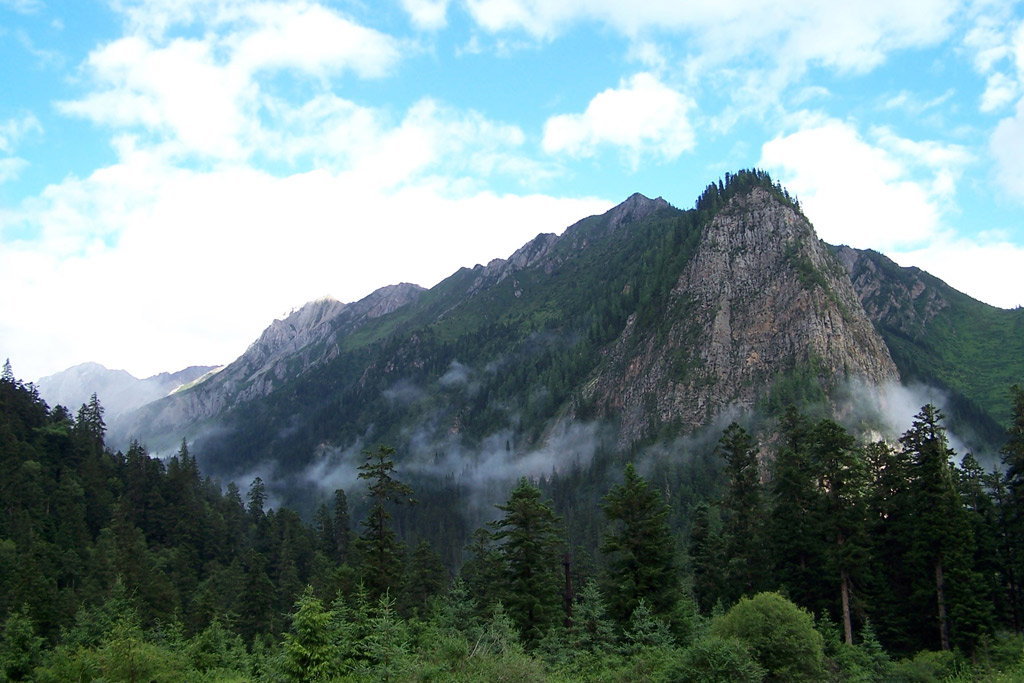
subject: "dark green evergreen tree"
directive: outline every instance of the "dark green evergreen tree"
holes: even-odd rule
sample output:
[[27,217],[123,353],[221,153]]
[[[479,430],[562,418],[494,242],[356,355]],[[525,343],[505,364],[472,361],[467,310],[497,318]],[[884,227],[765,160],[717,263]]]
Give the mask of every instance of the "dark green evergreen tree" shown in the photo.
[[449,582],[449,575],[442,562],[435,548],[426,541],[420,541],[412,551],[410,559],[406,585],[402,595],[403,601],[424,613],[429,606],[432,597],[442,594]]
[[295,604],[295,610],[291,617],[291,627],[289,632],[284,635],[284,644],[285,670],[289,680],[299,683],[311,683],[332,680],[339,672],[339,661],[340,649],[334,641],[334,633],[331,627],[333,613],[325,608],[320,600],[313,593],[312,588],[307,587]]
[[767,542],[771,553],[775,581],[784,588],[789,597],[799,605],[817,613],[827,604],[822,584],[823,552],[822,535],[821,494],[813,460],[812,424],[794,408],[789,406],[780,422],[780,440],[773,465],[770,488],[771,512],[768,518]]
[[702,501],[694,511],[689,543],[688,552],[692,566],[693,588],[698,606],[702,613],[708,614],[716,603],[725,597],[724,580],[722,569],[725,563],[723,542],[717,522],[717,517],[712,517],[712,511],[708,504]]
[[838,585],[844,638],[848,646],[853,644],[852,602],[855,598],[854,589],[856,579],[866,571],[869,555],[865,501],[867,474],[862,457],[856,447],[856,441],[841,425],[826,419],[815,425],[812,435],[815,467],[819,477],[823,508],[821,516],[821,523],[825,544],[824,549],[825,569],[832,585]]
[[[935,407],[928,403],[915,418],[911,428],[900,439],[903,450],[910,456],[912,478],[910,491],[913,504],[912,544],[908,558],[912,565],[917,589],[913,595],[922,624],[934,623],[936,639],[928,638],[927,630],[921,634],[925,646],[951,650],[951,612],[958,614],[969,628],[965,636],[973,640],[979,636],[974,625],[977,620],[971,594],[977,586],[971,561],[974,543],[970,527],[954,483],[954,472],[949,459],[955,454],[949,447],[942,424],[943,414]],[[949,583],[957,586],[951,592]],[[935,617],[928,620],[928,611]]]
[[1005,560],[1007,589],[1010,599],[1012,619],[1015,631],[1020,631],[1024,626],[1024,588],[1020,585],[1024,579],[1024,388],[1016,384],[1011,387],[1011,423],[1006,435],[1007,439],[1000,451],[1003,465],[1005,495],[999,508],[1002,527],[1004,531],[1002,543]]
[[258,522],[264,519],[265,515],[264,508],[267,496],[266,491],[266,487],[261,477],[257,476],[251,483],[248,494],[248,500],[247,511],[252,521]]
[[393,448],[381,444],[377,450],[364,452],[367,461],[359,467],[359,478],[368,481],[368,496],[370,500],[370,509],[367,517],[362,523],[363,531],[358,540],[362,564],[362,577],[374,601],[389,590],[399,586],[404,572],[404,548],[390,524],[392,516],[389,510],[391,505],[415,503],[410,486],[394,478]]
[[766,546],[764,539],[765,512],[762,500],[761,480],[756,440],[738,423],[733,422],[727,427],[719,441],[717,452],[725,462],[727,488],[723,498],[725,555],[726,564],[724,568],[726,597],[731,603],[743,595],[751,595],[767,585]]
[[106,431],[106,425],[103,417],[105,410],[98,399],[97,394],[93,393],[88,402],[80,407],[75,424],[76,431],[81,438],[98,450],[102,450],[104,446],[103,442]]
[[912,539],[913,507],[911,496],[911,457],[902,449],[895,449],[880,441],[865,446],[864,453],[869,479],[869,489],[867,498],[868,530],[871,540],[870,548],[871,564],[870,577],[870,617],[880,639],[888,648],[901,653],[916,652],[918,642],[912,634],[915,618],[907,606],[907,597],[912,593],[915,579],[906,563]]
[[469,556],[461,568],[460,576],[471,599],[476,607],[478,617],[485,618],[491,614],[494,604],[501,599],[500,588],[504,580],[504,573],[501,556],[493,532],[484,526],[475,530],[470,537],[470,542],[465,549]]
[[541,491],[522,477],[506,504],[496,506],[504,515],[493,524],[503,567],[505,593],[502,601],[526,644],[531,646],[539,641],[546,629],[558,621],[562,582],[559,557],[560,536],[558,522],[550,504],[541,501]]
[[336,558],[342,563],[350,561],[350,549],[352,538],[352,533],[346,492],[340,488],[334,491],[333,528],[335,535]]
[[670,613],[679,593],[679,579],[675,559],[675,542],[668,525],[669,509],[657,490],[650,488],[646,480],[637,473],[633,463],[627,463],[623,483],[614,486],[604,498],[601,508],[612,526],[605,536],[600,550],[608,556],[608,594],[611,613],[622,623],[626,623],[641,598],[645,599],[654,614],[663,615]]

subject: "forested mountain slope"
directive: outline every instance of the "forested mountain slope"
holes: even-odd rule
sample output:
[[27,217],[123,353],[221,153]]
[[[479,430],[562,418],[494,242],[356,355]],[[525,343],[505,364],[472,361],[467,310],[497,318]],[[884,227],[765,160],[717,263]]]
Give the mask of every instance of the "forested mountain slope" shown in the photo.
[[948,390],[951,395],[947,411],[957,429],[973,429],[987,444],[998,443],[1009,418],[1007,397],[1009,386],[1024,378],[1024,309],[1000,309],[978,301],[954,289],[941,280],[915,267],[902,268],[881,253],[840,246],[833,249],[847,269],[866,312],[882,336],[905,382],[916,382]]
[[[355,325],[340,315],[319,315],[311,342],[274,357],[259,375],[235,372],[245,357],[212,380],[152,406],[135,421],[134,435],[149,443],[173,443],[183,437],[194,443],[212,471],[228,475],[248,472],[257,463],[273,462],[279,473],[293,473],[341,451],[376,442],[396,444],[402,457],[477,450],[496,441],[514,453],[525,453],[571,423],[600,423],[610,432],[608,447],[621,450],[688,432],[734,407],[749,408],[780,379],[799,375],[801,391],[819,399],[850,378],[874,385],[899,378],[884,344],[865,317],[847,275],[785,192],[764,173],[750,170],[709,186],[690,211],[636,194],[604,215],[586,218],[559,235],[540,235],[507,259],[461,270],[430,290],[416,293],[379,316],[363,315]],[[248,384],[225,382],[227,376],[245,377]]]

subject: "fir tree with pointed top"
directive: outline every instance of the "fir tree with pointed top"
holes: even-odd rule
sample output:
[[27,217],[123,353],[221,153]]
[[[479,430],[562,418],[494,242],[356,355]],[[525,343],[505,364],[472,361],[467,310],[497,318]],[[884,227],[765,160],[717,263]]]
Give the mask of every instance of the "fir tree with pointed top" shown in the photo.
[[559,548],[562,542],[558,527],[560,520],[554,513],[550,504],[542,501],[540,491],[523,477],[505,504],[496,506],[503,514],[502,518],[493,523],[495,540],[499,543],[499,552],[502,562],[505,593],[502,598],[509,615],[519,629],[526,644],[531,646],[539,641],[547,628],[558,621],[562,582],[560,572]]
[[863,460],[857,448],[855,439],[839,423],[826,419],[815,425],[812,434],[815,464],[814,469],[818,474],[822,496],[822,511],[821,526],[825,544],[823,551],[825,565],[834,585],[838,585],[839,589],[844,640],[847,645],[853,645],[852,605],[855,581],[866,569],[868,562],[868,546],[866,510],[864,498],[867,484],[867,475]]
[[816,612],[822,608],[824,595],[821,584],[822,547],[821,534],[820,493],[812,459],[812,424],[791,405],[781,418],[779,427],[781,436],[772,467],[772,477],[769,490],[772,505],[768,520],[767,540],[772,559],[774,578],[797,604]]
[[[943,415],[935,406],[927,404],[915,418],[912,427],[900,439],[903,449],[911,459],[911,497],[914,512],[911,533],[912,543],[908,559],[913,563],[918,589],[914,594],[922,619],[929,610],[934,617],[923,622],[935,624],[937,642],[928,638],[928,628],[922,631],[923,645],[951,650],[951,612],[962,611],[967,597],[963,584],[970,583],[972,571],[970,557],[973,553],[973,537],[954,483],[954,471],[950,461],[954,454],[948,443],[942,423]],[[961,581],[952,583],[951,577]],[[931,600],[925,598],[931,592]],[[951,593],[953,583],[957,584]]]
[[678,574],[675,562],[675,543],[668,524],[669,509],[656,489],[649,487],[648,482],[638,474],[633,463],[628,463],[625,468],[623,483],[614,486],[604,498],[601,507],[612,527],[605,535],[601,550],[608,558],[608,592],[612,614],[624,624],[636,608],[640,599],[645,599],[653,613],[663,616],[671,611],[678,593]]
[[412,488],[394,477],[395,464],[392,457],[396,449],[381,444],[376,451],[365,451],[366,462],[359,467],[358,477],[369,482],[367,493],[371,503],[367,518],[362,521],[363,531],[358,540],[362,561],[363,578],[374,600],[386,592],[399,586],[404,570],[404,550],[390,524],[392,516],[388,508],[392,505],[416,503],[412,496]]
[[731,602],[743,595],[753,594],[767,585],[764,559],[766,555],[764,538],[765,514],[762,497],[759,465],[756,440],[738,423],[734,422],[727,427],[719,441],[716,451],[725,462],[725,470],[728,480],[726,492],[721,505],[726,514],[724,522],[726,593],[725,597]]

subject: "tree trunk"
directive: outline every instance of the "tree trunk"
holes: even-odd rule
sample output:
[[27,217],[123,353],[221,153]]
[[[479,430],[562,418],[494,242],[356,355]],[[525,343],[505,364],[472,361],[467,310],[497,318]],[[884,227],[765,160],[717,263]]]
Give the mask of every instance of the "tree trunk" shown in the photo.
[[947,652],[950,648],[944,591],[943,569],[942,564],[942,558],[940,555],[936,560],[935,568],[936,584],[940,638],[941,649]]
[[844,568],[841,572],[841,591],[844,637],[845,641],[847,645],[853,645],[853,637],[850,605],[849,576]]

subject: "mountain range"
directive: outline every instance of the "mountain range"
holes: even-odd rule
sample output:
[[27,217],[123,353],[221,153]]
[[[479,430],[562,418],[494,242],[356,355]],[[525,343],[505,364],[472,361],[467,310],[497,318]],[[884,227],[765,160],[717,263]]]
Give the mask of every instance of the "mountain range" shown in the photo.
[[[690,210],[635,194],[605,214],[585,218],[558,235],[541,234],[507,258],[460,270],[429,290],[408,283],[386,287],[353,304],[324,299],[310,302],[270,326],[237,360],[216,372],[196,367],[160,386],[144,402],[129,407],[84,365],[40,381],[40,392],[50,402],[80,403],[66,392],[72,372],[85,392],[97,392],[108,409],[111,444],[139,439],[155,452],[170,452],[186,438],[208,473],[236,479],[269,466],[279,480],[326,472],[374,444],[391,443],[410,466],[444,462],[453,470],[498,451],[511,462],[559,443],[565,461],[599,452],[627,454],[742,414],[774,415],[789,403],[824,410],[879,432],[886,386],[923,385],[940,391],[950,424],[973,449],[995,452],[1009,412],[1008,387],[1024,378],[1024,311],[998,309],[972,299],[918,268],[902,268],[880,253],[822,243],[793,197],[761,171],[742,171],[708,187]],[[865,392],[875,410],[848,407]]]

